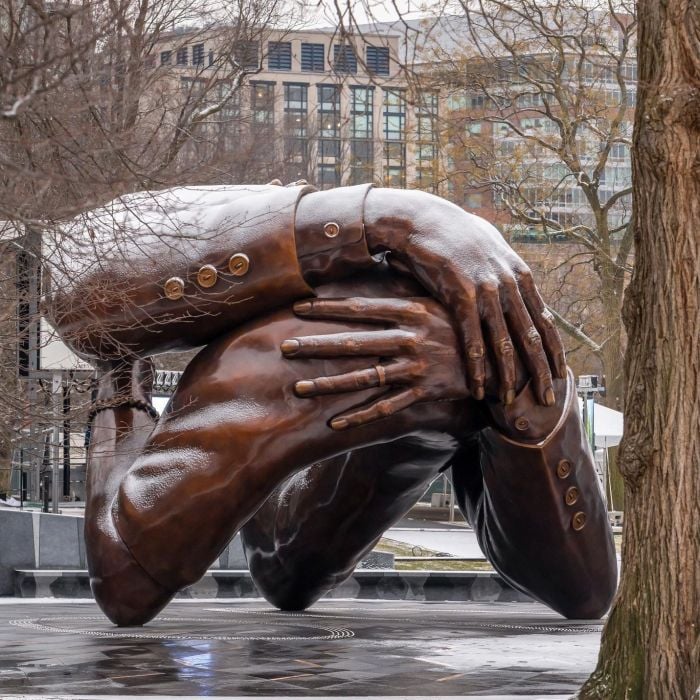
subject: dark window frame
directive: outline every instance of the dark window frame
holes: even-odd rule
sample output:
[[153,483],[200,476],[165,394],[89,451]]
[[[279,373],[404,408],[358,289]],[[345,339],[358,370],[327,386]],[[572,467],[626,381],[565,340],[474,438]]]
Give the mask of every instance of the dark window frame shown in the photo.
[[324,43],[302,42],[300,56],[301,72],[325,72],[326,68],[326,48]]
[[333,69],[336,73],[349,74],[357,74],[357,56],[354,45],[348,44],[334,44],[333,65]]
[[192,66],[204,66],[205,62],[205,48],[203,43],[199,43],[192,46]]
[[376,46],[368,45],[366,48],[366,62],[367,72],[372,75],[376,75],[389,76],[390,72],[390,55],[389,48],[385,46]]
[[269,71],[292,71],[292,43],[289,41],[268,41],[268,45],[267,62]]

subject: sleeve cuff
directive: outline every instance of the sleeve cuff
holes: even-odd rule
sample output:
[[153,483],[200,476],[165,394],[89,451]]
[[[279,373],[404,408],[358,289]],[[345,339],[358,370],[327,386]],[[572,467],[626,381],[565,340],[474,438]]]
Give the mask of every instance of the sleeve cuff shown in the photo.
[[511,404],[507,406],[501,403],[493,403],[489,405],[490,412],[495,429],[510,439],[530,444],[534,442],[545,440],[550,433],[554,432],[566,413],[568,404],[575,391],[573,374],[568,370],[567,379],[553,379],[553,385],[556,401],[554,406],[548,407],[541,405],[535,396],[532,386],[532,380],[528,382]]
[[305,280],[313,285],[348,275],[357,270],[371,266],[375,263],[367,247],[364,223],[364,201],[372,185],[365,184],[303,195],[297,208],[295,224],[295,234],[298,260]]

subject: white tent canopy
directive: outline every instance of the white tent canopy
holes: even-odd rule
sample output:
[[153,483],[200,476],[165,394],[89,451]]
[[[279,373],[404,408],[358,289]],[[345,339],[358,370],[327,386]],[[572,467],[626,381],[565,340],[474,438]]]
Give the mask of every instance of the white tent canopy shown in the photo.
[[594,425],[595,443],[596,447],[610,447],[618,445],[621,440],[623,432],[623,413],[599,404],[594,404]]
[[[616,446],[620,443],[623,432],[623,415],[621,412],[611,409],[599,404],[594,403],[594,424],[595,448],[606,448]],[[582,399],[579,398],[579,403],[582,411]]]

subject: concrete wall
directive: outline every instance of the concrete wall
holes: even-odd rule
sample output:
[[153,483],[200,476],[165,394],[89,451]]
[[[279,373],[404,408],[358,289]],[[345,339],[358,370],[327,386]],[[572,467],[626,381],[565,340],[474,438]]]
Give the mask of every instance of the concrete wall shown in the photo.
[[[87,565],[85,555],[84,532],[84,517],[0,509],[0,595],[14,595],[14,569],[85,569]],[[237,535],[211,568],[216,569],[247,569],[247,564],[240,539]]]

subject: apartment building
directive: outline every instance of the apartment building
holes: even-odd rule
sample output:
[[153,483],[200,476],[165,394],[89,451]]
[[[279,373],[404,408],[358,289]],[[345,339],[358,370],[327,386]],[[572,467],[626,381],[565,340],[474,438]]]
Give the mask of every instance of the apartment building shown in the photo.
[[[286,182],[304,179],[322,189],[371,181],[387,186],[400,187],[413,186],[431,191],[436,187],[438,160],[438,97],[435,91],[412,93],[397,60],[399,36],[390,34],[366,34],[354,41],[323,30],[285,31],[274,30],[227,44],[225,29],[202,31],[187,31],[164,37],[157,47],[156,66],[180,83],[183,99],[193,99],[209,85],[211,72],[221,70],[221,53],[240,64],[249,73],[221,111],[213,114],[203,127],[210,139],[194,139],[186,152],[192,157],[213,144],[212,156],[243,160],[250,164],[240,176],[255,182],[276,177]],[[209,104],[230,89],[231,81],[222,80],[207,98]]]

